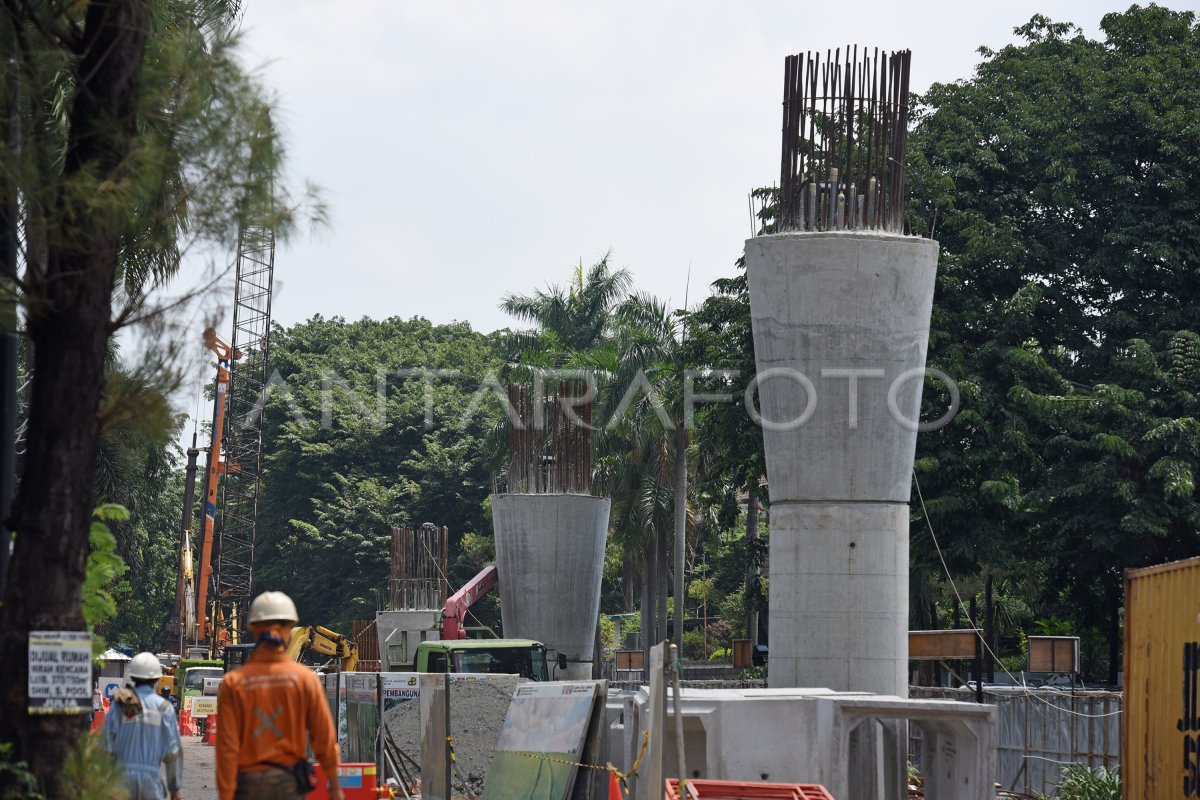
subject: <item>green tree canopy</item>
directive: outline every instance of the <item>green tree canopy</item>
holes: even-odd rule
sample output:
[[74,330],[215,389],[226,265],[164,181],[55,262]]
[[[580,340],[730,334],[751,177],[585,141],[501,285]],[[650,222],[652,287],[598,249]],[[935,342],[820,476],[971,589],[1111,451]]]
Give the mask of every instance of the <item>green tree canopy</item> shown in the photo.
[[[465,324],[434,325],[420,318],[355,321],[317,317],[287,329],[277,328],[272,339],[273,382],[266,411],[263,493],[260,501],[255,590],[280,589],[294,596],[306,624],[322,624],[349,634],[351,620],[373,618],[379,594],[387,588],[391,526],[432,523],[450,528],[453,554],[464,533],[490,533],[491,521],[484,504],[492,489],[486,438],[501,414],[494,393],[482,384],[500,368],[499,334],[481,335]],[[465,563],[448,577],[454,589],[471,577],[473,563]]]
[[[1103,41],[1087,39],[1072,26],[1037,16],[1017,31],[1025,41],[984,55],[971,81],[931,86],[909,147],[916,227],[941,241],[942,251],[929,361],[961,382],[964,408],[950,426],[919,441],[918,466],[931,518],[954,569],[1001,565],[1019,570],[1037,561],[1045,571],[1046,598],[1081,627],[1105,626],[1110,674],[1114,672],[1122,569],[1200,553],[1200,504],[1194,478],[1199,467],[1196,307],[1200,299],[1200,224],[1195,187],[1200,183],[1200,134],[1195,111],[1200,103],[1200,32],[1191,13],[1135,6],[1102,18]],[[922,520],[914,530],[914,556],[925,563],[934,558]],[[944,410],[945,396],[926,392],[934,416]]]

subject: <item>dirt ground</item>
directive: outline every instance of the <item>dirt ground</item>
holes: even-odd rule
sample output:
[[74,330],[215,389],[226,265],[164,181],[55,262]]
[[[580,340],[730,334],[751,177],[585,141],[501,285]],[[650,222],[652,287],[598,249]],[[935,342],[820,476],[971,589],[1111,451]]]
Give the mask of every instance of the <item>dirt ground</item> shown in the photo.
[[217,800],[217,794],[215,774],[215,750],[213,746],[203,744],[199,736],[182,736],[184,756],[184,777],[182,791],[182,800]]

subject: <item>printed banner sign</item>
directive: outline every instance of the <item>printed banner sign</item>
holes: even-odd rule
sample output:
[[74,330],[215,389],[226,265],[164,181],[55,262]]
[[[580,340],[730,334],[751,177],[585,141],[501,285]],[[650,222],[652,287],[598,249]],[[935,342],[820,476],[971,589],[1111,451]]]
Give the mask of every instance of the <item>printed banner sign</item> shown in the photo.
[[191,712],[193,718],[205,718],[210,715],[218,713],[218,698],[215,696],[190,696],[188,699]]
[[31,631],[29,635],[28,656],[28,713],[33,714],[54,714],[69,715],[90,713],[92,709],[93,686],[92,675],[92,635],[83,631]]

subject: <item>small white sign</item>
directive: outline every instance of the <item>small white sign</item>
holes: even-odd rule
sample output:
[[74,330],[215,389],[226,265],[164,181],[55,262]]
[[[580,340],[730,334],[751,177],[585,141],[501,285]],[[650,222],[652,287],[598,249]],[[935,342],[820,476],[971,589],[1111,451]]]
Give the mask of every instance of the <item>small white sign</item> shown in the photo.
[[85,714],[91,711],[93,692],[92,669],[92,635],[83,631],[31,631],[29,635],[28,656],[28,710],[30,714]]
[[214,696],[193,696],[188,697],[190,710],[193,718],[201,718],[218,713],[218,698]]
[[124,678],[108,677],[103,677],[99,679],[99,687],[101,695],[111,703],[115,694],[126,682]]

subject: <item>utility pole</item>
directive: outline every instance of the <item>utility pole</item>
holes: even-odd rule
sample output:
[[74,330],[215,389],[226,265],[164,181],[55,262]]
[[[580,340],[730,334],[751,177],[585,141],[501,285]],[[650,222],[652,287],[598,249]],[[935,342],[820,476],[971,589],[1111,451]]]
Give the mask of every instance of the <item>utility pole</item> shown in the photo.
[[[18,190],[15,170],[7,175],[0,174],[0,288],[0,407],[0,537],[0,599],[5,590],[12,545],[12,532],[9,526],[15,487],[17,403],[18,320],[16,294],[18,251]],[[19,146],[19,85],[14,64],[10,59],[8,76],[4,86],[3,121],[0,125],[0,150],[16,154]]]

